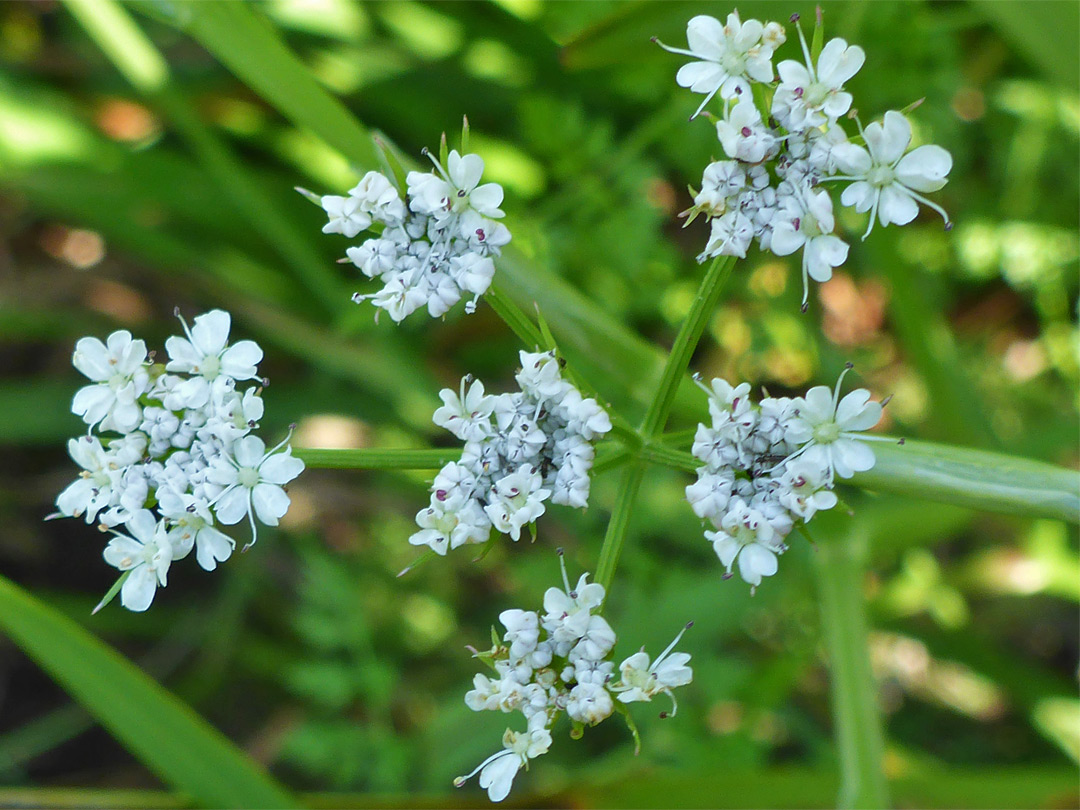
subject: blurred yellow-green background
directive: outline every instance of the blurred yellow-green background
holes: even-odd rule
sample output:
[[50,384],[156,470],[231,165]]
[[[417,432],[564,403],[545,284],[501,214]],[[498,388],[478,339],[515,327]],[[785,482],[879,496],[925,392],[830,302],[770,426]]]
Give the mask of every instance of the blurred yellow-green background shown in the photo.
[[[310,447],[414,447],[449,444],[430,422],[439,389],[471,371],[498,391],[511,387],[519,343],[489,308],[396,326],[348,298],[366,283],[350,266],[335,264],[349,242],[320,234],[322,215],[291,188],[343,194],[367,168],[322,139],[296,111],[275,106],[226,55],[208,53],[187,4],[165,0],[123,6],[165,59],[130,48],[110,57],[61,2],[0,3],[0,446],[0,571],[134,660],[290,787],[338,805],[484,804],[475,785],[455,793],[450,783],[497,748],[507,717],[469,712],[462,699],[476,669],[464,645],[483,646],[500,610],[534,606],[559,577],[554,547],[565,547],[572,574],[594,568],[618,476],[598,476],[590,510],[549,509],[535,543],[500,544],[481,562],[462,552],[396,577],[417,555],[406,540],[427,492],[425,473],[309,471],[292,486],[293,506],[282,526],[213,574],[179,565],[147,614],[90,610],[113,581],[97,532],[78,521],[42,522],[75,470],[64,444],[84,429],[68,408],[80,379],[69,363],[74,340],[126,327],[155,347],[176,330],[174,306],[189,316],[218,306],[234,313],[234,333],[263,344],[267,437],[298,423],[294,444]],[[852,243],[851,258],[801,313],[797,265],[755,253],[739,264],[691,367],[788,394],[834,379],[847,360],[877,397],[892,395],[885,431],[1077,466],[1077,290],[1080,118],[1080,13],[1075,2],[825,2],[826,32],[865,47],[867,64],[849,84],[863,122],[926,97],[913,116],[917,141],[940,143],[955,157],[949,184],[937,197],[957,223],[949,234],[932,212],[859,243],[865,219],[844,208],[839,218]],[[716,2],[376,2],[269,0],[248,7],[360,121],[414,159],[467,116],[490,179],[502,183],[517,255],[537,269],[534,284],[556,276],[665,351],[695,294],[706,225],[678,221],[706,164],[721,151],[709,124],[686,119],[700,101],[673,83],[680,61],[648,41],[682,45],[689,17],[730,11]],[[885,770],[898,806],[1076,808],[1080,729],[1077,675],[1080,563],[1074,525],[977,513],[957,506],[848,492],[855,516],[834,524],[866,547],[869,650],[886,738]],[[681,492],[689,477],[655,468],[648,475],[606,613],[621,636],[616,660],[643,644],[659,650],[689,618],[697,623],[684,642],[696,672],[674,719],[660,721],[652,704],[634,711],[644,742],[638,758],[621,723],[604,723],[576,742],[560,731],[550,753],[519,777],[510,803],[533,806],[833,806],[840,785],[811,547],[798,541],[755,596],[723,574]],[[0,653],[0,801],[148,806],[181,802],[9,641]],[[744,2],[742,17],[814,19],[811,4]],[[798,58],[792,28],[778,58]],[[224,166],[241,168],[247,196]]]

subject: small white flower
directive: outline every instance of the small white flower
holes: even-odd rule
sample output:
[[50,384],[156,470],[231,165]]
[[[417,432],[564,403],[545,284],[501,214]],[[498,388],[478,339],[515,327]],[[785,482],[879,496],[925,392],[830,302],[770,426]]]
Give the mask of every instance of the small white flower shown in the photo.
[[167,574],[171,562],[184,556],[190,549],[190,544],[186,546],[175,544],[169,536],[163,523],[159,523],[148,509],[135,512],[128,520],[126,526],[131,536],[116,534],[104,550],[103,555],[106,562],[124,572],[130,572],[121,588],[121,604],[128,609],[137,612],[145,611],[151,604],[158,586],[164,587],[167,583]]
[[773,221],[770,250],[778,256],[790,255],[802,247],[803,307],[808,303],[808,277],[820,282],[828,281],[832,275],[832,269],[841,265],[846,260],[849,248],[841,239],[833,234],[835,222],[831,197],[825,189],[804,189],[785,196],[780,213]]
[[[481,441],[492,433],[491,416],[494,406],[494,398],[485,394],[484,384],[480,381],[472,379],[470,374],[460,380],[460,394],[450,389],[442,389],[439,394],[444,404],[434,412],[432,419],[435,424],[448,430],[457,437],[465,441]],[[465,387],[471,381],[467,394]]]
[[588,725],[595,725],[610,716],[614,710],[613,701],[609,692],[604,686],[593,683],[578,683],[570,692],[566,707],[567,713],[572,720]]
[[696,117],[716,93],[726,100],[750,92],[750,81],[770,82],[773,77],[771,58],[776,47],[784,41],[783,29],[774,23],[764,26],[760,21],[751,19],[741,23],[737,10],[729,14],[725,25],[713,17],[705,15],[694,16],[688,23],[687,30],[688,49],[675,49],[658,42],[668,52],[692,57],[697,60],[681,67],[676,76],[677,84],[696,93],[703,93],[707,96],[691,118]]
[[510,535],[513,541],[517,541],[520,537],[521,527],[532,523],[545,513],[544,500],[550,496],[550,490],[542,488],[542,478],[536,470],[528,465],[522,465],[517,471],[503,477],[496,482],[491,491],[491,502],[485,507],[485,511],[494,527],[499,531]]
[[547,752],[552,742],[550,732],[546,729],[547,719],[545,713],[538,713],[529,718],[527,732],[520,733],[507,729],[503,738],[504,749],[489,757],[468,775],[459,777],[454,780],[454,786],[459,787],[479,771],[479,785],[488,791],[489,799],[494,802],[502,801],[508,795],[517,772],[530,761]]
[[621,681],[612,686],[612,691],[616,693],[620,702],[627,703],[644,701],[649,702],[656,694],[665,693],[671,698],[673,706],[671,716],[676,714],[678,707],[671,689],[689,684],[693,676],[692,669],[687,665],[691,659],[691,655],[684,653],[671,653],[685,632],[693,623],[689,623],[679,632],[675,638],[650,666],[648,654],[643,649],[624,660],[620,666]]
[[427,545],[442,557],[449,550],[471,543],[476,544],[485,542],[489,537],[491,524],[479,504],[475,500],[447,502],[439,501],[437,491],[432,497],[429,507],[417,513],[416,521],[421,530],[409,537],[409,543],[413,545]]
[[733,498],[728,511],[721,522],[721,528],[715,532],[705,531],[705,537],[713,544],[714,550],[730,576],[733,563],[738,559],[740,575],[749,584],[755,587],[760,584],[762,577],[771,576],[777,572],[776,553],[783,551],[783,545],[772,526],[761,512],[747,504],[740,498]]
[[699,264],[707,258],[728,255],[744,258],[753,238],[755,231],[752,221],[740,210],[731,210],[721,216],[712,219],[710,235],[704,251],[697,258]]
[[114,490],[119,484],[122,471],[116,463],[114,455],[104,449],[97,437],[83,436],[68,442],[68,454],[82,469],[80,476],[57,496],[56,505],[62,515],[74,517],[84,517],[87,524],[92,523],[100,511],[110,506],[113,500]]
[[876,218],[884,228],[891,223],[904,225],[912,221],[918,213],[918,201],[941,214],[948,228],[951,222],[944,209],[920,194],[939,190],[945,185],[952,166],[952,158],[949,152],[937,145],[924,145],[906,153],[911,140],[911,124],[900,112],[888,111],[882,123],[873,122],[866,127],[863,133],[867,148],[849,143],[840,144],[831,152],[837,166],[843,174],[831,179],[854,180],[841,194],[841,203],[846,206],[854,206],[859,213],[871,212],[869,225],[863,239],[871,232]]
[[858,432],[868,430],[879,422],[882,412],[881,404],[870,400],[870,392],[866,389],[857,389],[839,399],[840,386],[850,366],[841,373],[834,391],[825,386],[812,387],[803,398],[798,398],[793,402],[796,414],[791,421],[788,430],[789,440],[804,447],[795,454],[822,466],[826,470],[830,481],[834,472],[842,478],[849,478],[855,473],[871,469],[875,462],[874,452],[864,443],[874,437],[859,436]]
[[290,446],[282,452],[277,452],[287,441],[287,439],[267,453],[263,441],[256,436],[248,436],[234,442],[230,452],[218,458],[208,472],[209,481],[225,488],[213,504],[215,515],[224,525],[234,525],[247,516],[252,530],[252,539],[249,546],[256,541],[255,516],[265,525],[276,526],[289,507],[290,500],[283,487],[304,471],[304,461],[292,456]]
[[842,90],[843,85],[855,75],[865,62],[865,52],[858,46],[849,46],[845,40],[838,38],[830,40],[822,49],[815,67],[800,27],[799,32],[806,64],[791,60],[779,62],[777,69],[781,80],[773,99],[772,113],[787,130],[796,132],[833,122],[851,109],[852,95]]
[[345,197],[330,195],[321,197],[320,204],[328,216],[328,223],[322,227],[322,232],[326,234],[338,233],[351,238],[371,226],[372,222],[370,215],[361,209],[361,200],[355,197]]
[[135,429],[141,421],[142,413],[137,399],[149,389],[149,377],[146,365],[147,348],[143,340],[134,340],[128,331],[121,330],[111,333],[104,343],[93,337],[82,338],[77,343],[72,359],[73,366],[96,384],[81,388],[74,397],[72,411],[91,426],[100,425],[101,429],[127,433]]
[[710,520],[717,525],[724,514],[731,497],[734,480],[734,473],[729,466],[713,472],[706,468],[699,468],[697,481],[686,487],[686,497],[693,511],[699,518]]
[[756,164],[774,156],[777,148],[776,136],[764,126],[761,115],[750,96],[745,96],[729,108],[725,117],[717,122],[716,127],[719,140],[729,158],[749,163]]
[[159,511],[172,525],[169,531],[170,539],[182,546],[190,547],[194,542],[197,562],[206,571],[216,570],[217,564],[229,558],[235,546],[235,541],[214,527],[213,519],[208,502],[188,493],[177,493],[168,489],[159,489]]
[[588,583],[588,573],[582,574],[575,589],[571,590],[566,576],[565,563],[560,556],[565,591],[553,586],[544,593],[543,602],[545,613],[542,619],[543,625],[556,643],[566,645],[566,649],[582,637],[588,628],[591,611],[603,604],[605,593],[603,586],[598,583]]
[[538,613],[532,611],[526,611],[518,609],[513,609],[500,612],[499,621],[506,627],[507,631],[503,640],[511,643],[510,652],[511,660],[516,661],[524,658],[535,650],[539,640],[540,629]]
[[785,466],[779,494],[780,503],[805,521],[809,521],[817,512],[833,508],[838,502],[837,496],[828,487],[830,482],[828,471],[804,456],[790,461]]
[[228,340],[231,324],[231,316],[223,310],[213,310],[195,318],[191,328],[181,319],[187,339],[175,335],[168,338],[165,345],[170,358],[165,371],[186,373],[193,376],[180,383],[166,399],[165,406],[171,410],[186,408],[201,408],[210,399],[211,383],[223,375],[239,381],[254,379],[257,375],[257,366],[263,357],[262,349],[252,340],[242,340],[229,347]]

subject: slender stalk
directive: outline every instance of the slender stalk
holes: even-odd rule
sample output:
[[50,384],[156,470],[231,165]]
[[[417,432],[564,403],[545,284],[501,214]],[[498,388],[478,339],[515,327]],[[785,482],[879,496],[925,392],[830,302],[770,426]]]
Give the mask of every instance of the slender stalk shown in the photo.
[[888,806],[888,789],[882,769],[884,737],[875,684],[869,658],[868,631],[863,584],[866,547],[865,538],[853,532],[831,538],[816,545],[815,567],[820,595],[822,624],[831,672],[831,700],[842,781],[838,803],[840,808],[883,808]]
[[659,434],[666,423],[676,396],[676,392],[707,323],[712,315],[721,292],[735,262],[735,256],[716,257],[708,269],[687,316],[680,329],[664,367],[657,392],[649,406],[642,424],[641,432],[645,438],[651,438]]
[[309,468],[324,469],[359,469],[370,470],[393,469],[416,470],[438,470],[448,462],[457,460],[461,450],[446,449],[324,449],[293,447],[293,454],[304,461]]
[[687,472],[694,472],[703,464],[689,453],[673,449],[657,443],[650,443],[641,447],[637,456],[642,460],[679,470]]
[[596,581],[605,587],[605,591],[609,591],[628,531],[631,513],[644,475],[644,464],[634,463],[625,468],[619,484],[615,502],[602,545],[596,572]]

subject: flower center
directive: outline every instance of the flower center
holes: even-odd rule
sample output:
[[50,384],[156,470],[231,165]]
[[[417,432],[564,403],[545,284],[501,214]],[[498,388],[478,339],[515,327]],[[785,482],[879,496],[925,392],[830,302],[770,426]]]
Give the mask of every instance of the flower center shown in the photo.
[[822,106],[829,95],[831,90],[828,86],[818,82],[812,82],[805,90],[803,97],[804,103],[809,107],[814,108]]
[[109,378],[108,385],[113,391],[117,391],[123,388],[129,380],[128,376],[123,374],[118,373]]
[[827,444],[835,441],[839,438],[841,430],[839,426],[834,422],[828,422],[816,427],[813,432],[813,437],[818,443]]
[[729,52],[724,55],[720,61],[720,66],[731,76],[743,74],[745,67],[745,59],[738,54]]
[[258,470],[253,467],[243,467],[238,470],[237,476],[237,480],[239,484],[249,489],[254,487],[260,481],[260,475]]
[[219,375],[221,367],[220,357],[214,356],[206,356],[200,365],[200,373],[206,379],[210,380],[215,378]]
[[867,173],[866,180],[873,186],[880,188],[886,187],[894,182],[896,178],[895,171],[890,167],[886,165],[880,165],[873,168]]
[[822,235],[822,231],[816,217],[811,213],[808,210],[801,219],[801,229],[808,240]]

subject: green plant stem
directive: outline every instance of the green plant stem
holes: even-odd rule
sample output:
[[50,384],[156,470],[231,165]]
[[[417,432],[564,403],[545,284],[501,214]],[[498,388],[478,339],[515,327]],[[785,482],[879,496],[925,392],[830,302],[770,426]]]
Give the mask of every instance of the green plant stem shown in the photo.
[[293,454],[304,461],[309,468],[322,469],[351,469],[374,470],[391,469],[414,470],[437,470],[451,461],[456,461],[460,456],[460,450],[448,449],[332,449],[293,447]]
[[641,460],[686,472],[694,472],[704,464],[689,453],[676,450],[658,443],[649,443],[644,445],[636,452]]
[[712,315],[721,292],[735,262],[735,256],[716,257],[708,268],[687,316],[678,333],[663,369],[658,389],[648,408],[641,427],[641,434],[647,439],[657,436],[665,425],[676,397],[676,393],[707,323]]
[[640,463],[633,463],[624,470],[618,489],[615,502],[602,545],[596,571],[596,581],[605,587],[605,591],[609,591],[627,534],[634,503],[642,482],[645,466]]
[[815,564],[820,600],[822,625],[831,674],[831,702],[836,740],[841,766],[841,787],[838,803],[841,808],[885,808],[888,804],[887,784],[882,769],[883,749],[883,732],[875,682],[869,660],[868,635],[863,579],[866,550],[865,537],[852,533],[828,538],[815,546]]

